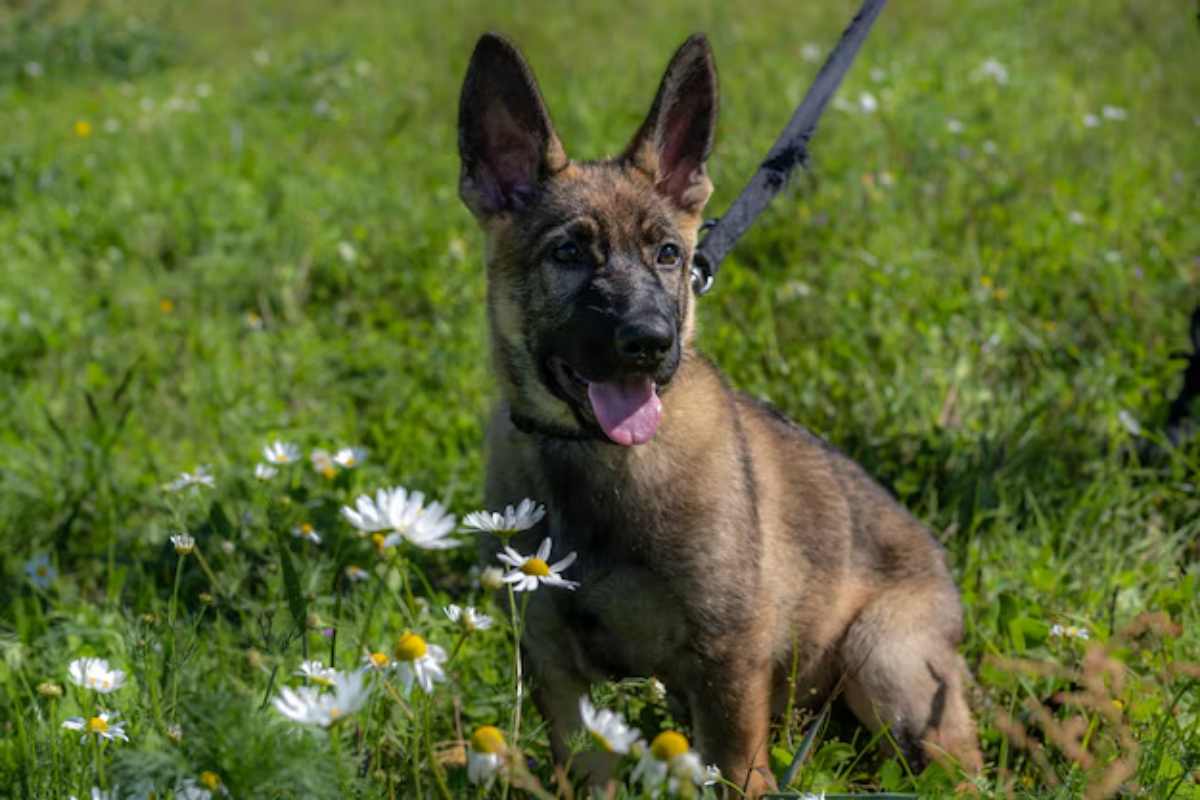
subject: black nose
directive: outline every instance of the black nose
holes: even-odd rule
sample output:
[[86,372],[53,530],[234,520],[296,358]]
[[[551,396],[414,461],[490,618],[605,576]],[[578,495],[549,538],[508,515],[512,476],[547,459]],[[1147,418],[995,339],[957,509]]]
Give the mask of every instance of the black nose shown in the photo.
[[675,344],[675,330],[669,320],[659,317],[652,317],[623,325],[616,333],[616,351],[622,359],[644,366],[657,365]]

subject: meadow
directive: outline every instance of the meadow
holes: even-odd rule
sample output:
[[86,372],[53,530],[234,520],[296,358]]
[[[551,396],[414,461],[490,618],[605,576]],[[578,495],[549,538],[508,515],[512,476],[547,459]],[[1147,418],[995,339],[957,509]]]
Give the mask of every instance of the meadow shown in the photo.
[[[489,28],[509,34],[527,54],[569,153],[591,159],[619,150],[642,120],[671,52],[693,30],[709,33],[722,82],[711,213],[718,216],[753,173],[857,7],[854,2],[359,2],[70,2],[9,2],[0,20],[0,798],[583,797],[553,769],[541,720],[513,677],[519,595],[486,590],[470,532],[449,534],[462,547],[430,550],[445,531],[365,524],[359,497],[402,486],[457,532],[482,505],[483,426],[491,403],[481,238],[457,197],[456,96],[476,37]],[[699,343],[739,387],[769,400],[858,460],[942,539],[961,588],[967,622],[965,654],[987,765],[982,775],[913,774],[851,723],[797,713],[777,722],[770,757],[784,795],[948,796],[966,781],[984,798],[1200,798],[1200,441],[1169,447],[1163,427],[1200,292],[1200,55],[1193,2],[926,0],[889,5],[813,139],[812,169],[780,196],[729,259],[699,309]],[[651,680],[596,687],[596,706],[621,713],[645,741],[622,759],[612,797],[649,797],[661,731],[686,733]],[[491,617],[490,627],[454,620],[442,610],[453,603]],[[669,788],[685,796],[716,792],[687,774]]]

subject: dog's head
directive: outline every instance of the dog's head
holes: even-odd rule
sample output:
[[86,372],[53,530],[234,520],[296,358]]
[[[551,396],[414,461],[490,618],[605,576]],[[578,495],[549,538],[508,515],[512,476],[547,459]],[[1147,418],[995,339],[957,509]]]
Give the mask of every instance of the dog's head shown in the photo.
[[503,38],[489,33],[476,46],[463,86],[459,116],[460,196],[484,229],[487,245],[489,312],[495,362],[505,397],[517,425],[568,438],[604,437],[621,446],[649,442],[658,427],[662,401],[691,338],[693,326],[689,267],[704,207],[713,189],[704,166],[712,148],[717,114],[717,82],[711,52],[703,35],[688,38],[672,59],[647,118],[620,157],[596,162],[572,162],[560,142],[529,66],[515,47]]

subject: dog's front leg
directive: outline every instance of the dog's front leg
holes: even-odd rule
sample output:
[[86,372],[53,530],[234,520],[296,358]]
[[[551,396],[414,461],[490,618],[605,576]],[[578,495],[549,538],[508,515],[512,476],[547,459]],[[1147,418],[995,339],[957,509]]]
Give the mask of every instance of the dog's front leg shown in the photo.
[[571,755],[567,740],[581,728],[579,699],[589,694],[590,685],[586,677],[577,670],[572,634],[549,597],[534,595],[528,606],[521,647],[525,676],[532,687],[532,699],[549,728],[549,737],[555,762],[566,765]]
[[772,684],[772,665],[765,646],[737,644],[700,658],[698,680],[690,683],[689,700],[696,743],[706,763],[716,763],[725,779],[741,788],[748,796],[755,797],[776,788],[769,766],[769,744]]

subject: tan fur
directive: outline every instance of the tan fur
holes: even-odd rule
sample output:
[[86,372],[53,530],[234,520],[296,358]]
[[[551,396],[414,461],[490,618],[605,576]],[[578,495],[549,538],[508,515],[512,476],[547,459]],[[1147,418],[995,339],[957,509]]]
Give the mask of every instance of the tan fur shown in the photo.
[[[550,725],[556,757],[566,760],[565,740],[579,724],[577,700],[596,682],[624,676],[658,676],[689,710],[696,746],[731,779],[756,795],[772,785],[768,769],[770,719],[786,705],[794,647],[800,658],[799,698],[819,703],[842,678],[849,706],[872,731],[884,727],[917,768],[942,751],[969,770],[981,765],[976,734],[960,681],[961,611],[941,549],[925,530],[852,462],[769,407],[732,390],[692,346],[694,319],[687,272],[656,269],[652,259],[654,237],[679,237],[689,259],[710,185],[702,164],[708,152],[701,123],[715,115],[715,78],[706,42],[693,38],[677,53],[649,116],[623,158],[597,163],[569,162],[554,132],[528,68],[512,46],[491,35],[481,41],[464,87],[460,140],[464,161],[462,192],[487,236],[489,320],[501,396],[489,429],[487,495],[492,508],[535,497],[549,508],[545,521],[513,542],[518,550],[530,553],[546,535],[554,541],[554,558],[578,551],[570,577],[582,584],[576,593],[543,588],[530,598],[523,649],[534,686],[534,699]],[[682,355],[672,378],[660,388],[663,418],[652,441],[639,447],[620,447],[597,435],[586,414],[548,388],[540,358],[558,347],[588,280],[608,274],[673,305]],[[545,259],[540,241],[562,224],[584,243],[594,267],[568,268]],[[513,120],[519,118],[528,136],[514,141]]]

